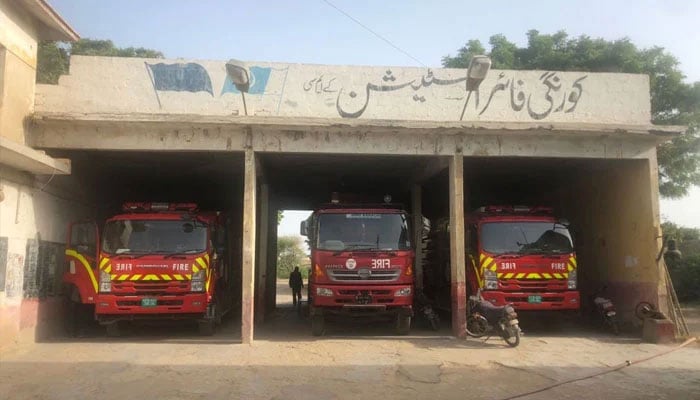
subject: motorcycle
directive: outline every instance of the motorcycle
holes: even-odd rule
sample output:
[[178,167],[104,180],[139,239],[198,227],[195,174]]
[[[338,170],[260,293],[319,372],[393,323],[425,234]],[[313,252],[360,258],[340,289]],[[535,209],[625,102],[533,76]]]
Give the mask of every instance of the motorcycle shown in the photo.
[[616,309],[614,305],[610,299],[602,296],[603,292],[607,289],[607,286],[603,286],[590,296],[590,300],[593,308],[598,316],[602,320],[604,324],[609,326],[615,335],[619,335],[619,324]]
[[477,338],[487,335],[497,334],[511,347],[519,346],[521,333],[516,313],[512,305],[496,306],[485,300],[479,295],[469,297],[468,306],[467,331],[467,335]]
[[415,299],[416,307],[418,310],[420,315],[423,315],[433,331],[438,331],[440,328],[440,320],[439,315],[435,311],[432,306],[432,302],[422,291],[418,291]]

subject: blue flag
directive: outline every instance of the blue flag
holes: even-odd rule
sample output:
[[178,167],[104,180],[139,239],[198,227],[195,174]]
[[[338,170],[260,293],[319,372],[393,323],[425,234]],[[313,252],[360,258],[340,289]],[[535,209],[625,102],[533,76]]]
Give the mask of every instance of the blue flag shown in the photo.
[[[247,93],[252,94],[264,94],[271,72],[272,68],[268,67],[262,67],[254,66],[249,68],[250,74],[250,87]],[[229,77],[227,77],[222,88],[221,94],[228,93],[241,93],[239,91]]]
[[187,63],[165,64],[166,63],[150,64],[146,63],[147,68],[149,68],[152,74],[154,89],[162,91],[184,91],[195,92],[204,91],[210,93],[213,97],[213,91],[210,77],[207,71],[202,65],[195,63]]

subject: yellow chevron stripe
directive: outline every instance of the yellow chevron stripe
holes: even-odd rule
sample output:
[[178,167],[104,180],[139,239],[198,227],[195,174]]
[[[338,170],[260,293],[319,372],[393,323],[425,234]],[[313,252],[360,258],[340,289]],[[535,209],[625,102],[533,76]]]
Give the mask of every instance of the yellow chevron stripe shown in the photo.
[[108,265],[107,266],[104,270],[106,273],[110,273],[111,271],[111,265],[112,264]]
[[567,268],[569,272],[573,271],[574,269],[574,268],[571,264],[567,264]]
[[118,280],[123,281],[128,279],[130,275],[126,274],[124,275],[119,276]]
[[483,261],[486,256],[482,253],[481,255],[480,253],[480,263],[483,262]]
[[98,290],[98,286],[97,281],[91,267],[90,267],[89,263],[85,258],[85,257],[76,251],[68,248],[65,252],[65,255],[73,257],[77,259],[83,266],[87,271],[96,294]]
[[110,279],[112,280],[116,280],[118,275],[114,274],[112,274]]
[[521,279],[525,277],[525,273],[517,273],[516,278],[517,279]]
[[153,274],[149,274],[144,276],[143,280],[160,280],[160,279],[157,275]]
[[542,273],[542,276],[546,279],[551,279],[552,277],[553,276],[548,273]]
[[139,274],[134,274],[136,275],[132,275],[130,278],[131,281],[135,281],[139,279],[142,276]]
[[210,261],[209,254],[205,254],[204,257],[205,260],[207,265],[209,265]]
[[553,273],[554,277],[557,279],[561,279],[563,278],[562,274],[558,273]]
[[568,279],[569,274],[568,273],[564,273],[562,274],[564,278],[564,279]]
[[201,267],[203,269],[207,269],[207,266],[202,258],[200,257],[201,258],[197,258],[196,261]]
[[497,273],[497,278],[500,279],[503,275],[503,273],[499,273],[501,272]]
[[506,273],[504,278],[506,279],[510,279],[516,274],[512,273]]
[[163,280],[169,281],[172,280],[172,277],[166,274],[161,274],[162,281]]
[[195,265],[193,264],[192,268],[192,272],[195,273],[199,271],[199,268]]
[[577,266],[577,261],[575,257],[570,257],[569,261],[574,267],[575,269]]
[[105,257],[103,258],[102,259],[100,263],[99,268],[99,269],[103,269],[103,268],[109,261],[109,259]]
[[185,277],[186,279],[191,280],[192,274],[186,274]]
[[537,273],[528,273],[526,279],[541,279],[541,276]]
[[173,275],[176,280],[181,281],[185,278],[181,277],[183,276],[179,274],[175,274]]

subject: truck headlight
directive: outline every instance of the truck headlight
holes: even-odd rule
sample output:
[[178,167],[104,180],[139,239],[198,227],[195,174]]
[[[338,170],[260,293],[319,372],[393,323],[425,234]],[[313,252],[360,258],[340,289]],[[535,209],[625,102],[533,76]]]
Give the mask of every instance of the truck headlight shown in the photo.
[[394,295],[398,297],[402,297],[409,296],[412,294],[412,291],[410,287],[406,287],[406,288],[399,289],[395,291]]
[[484,289],[490,290],[494,290],[499,288],[498,287],[497,273],[488,269],[484,269]]
[[333,291],[330,289],[321,287],[317,287],[316,289],[316,293],[318,296],[322,296],[327,297],[333,296]]
[[191,292],[203,292],[205,288],[206,270],[202,269],[192,275],[191,284]]
[[106,272],[101,270],[100,272],[99,279],[99,292],[104,293],[112,292],[111,291],[111,276],[110,274]]
[[576,289],[577,287],[577,274],[575,270],[571,271],[570,271],[568,275],[567,286],[568,289]]

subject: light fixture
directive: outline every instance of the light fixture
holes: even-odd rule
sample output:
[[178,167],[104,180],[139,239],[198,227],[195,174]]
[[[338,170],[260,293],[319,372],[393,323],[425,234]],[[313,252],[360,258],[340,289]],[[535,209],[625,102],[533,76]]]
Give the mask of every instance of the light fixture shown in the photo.
[[248,69],[243,62],[231,58],[225,65],[227,74],[236,88],[241,92],[245,115],[247,115],[247,108],[245,98],[245,93],[249,91],[250,85],[250,75]]

